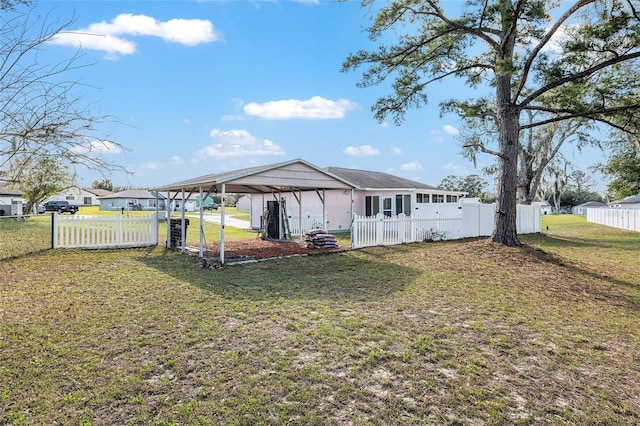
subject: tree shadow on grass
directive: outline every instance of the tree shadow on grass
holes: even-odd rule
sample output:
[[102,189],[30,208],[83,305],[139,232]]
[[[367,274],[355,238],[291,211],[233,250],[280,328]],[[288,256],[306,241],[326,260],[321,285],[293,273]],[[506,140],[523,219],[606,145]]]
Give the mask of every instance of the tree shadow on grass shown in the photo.
[[[585,243],[580,241],[543,235],[539,235],[534,238],[528,238],[523,249],[538,261],[561,267],[575,276],[584,276],[610,285],[612,287],[595,284],[591,284],[587,281],[568,283],[567,288],[577,293],[583,294],[587,292],[597,299],[612,301],[617,304],[625,306],[637,311],[640,310],[640,281],[634,282],[615,278],[611,276],[609,272],[596,270],[596,268],[590,269],[587,263],[565,258],[560,255],[533,246],[543,241],[544,248],[560,248],[567,247],[578,248],[593,245],[589,242]],[[634,294],[627,292],[631,289]]]
[[258,301],[280,299],[287,299],[371,301],[381,301],[401,290],[421,274],[420,270],[390,263],[371,255],[353,256],[347,252],[273,259],[239,265],[233,265],[215,269],[203,268],[196,256],[187,256],[165,251],[160,257],[149,251],[147,256],[139,258],[141,262],[173,277],[177,280],[187,282],[201,289],[215,293],[226,299]]

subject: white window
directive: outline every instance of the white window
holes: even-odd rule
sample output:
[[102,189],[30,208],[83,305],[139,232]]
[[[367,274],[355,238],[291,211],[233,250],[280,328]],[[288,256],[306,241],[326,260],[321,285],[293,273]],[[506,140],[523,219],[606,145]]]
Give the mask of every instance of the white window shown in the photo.
[[416,202],[419,203],[430,203],[430,194],[422,193],[417,193],[416,196]]
[[386,216],[392,216],[392,198],[390,197],[384,197],[383,200],[383,215]]
[[380,210],[380,204],[379,196],[366,196],[365,199],[365,216],[374,216],[378,214]]

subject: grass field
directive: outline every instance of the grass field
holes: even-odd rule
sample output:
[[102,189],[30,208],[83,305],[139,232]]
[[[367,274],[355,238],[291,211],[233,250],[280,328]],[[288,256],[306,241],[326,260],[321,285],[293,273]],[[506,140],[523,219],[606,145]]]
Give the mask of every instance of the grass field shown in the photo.
[[523,248],[504,248],[481,239],[372,248],[327,255],[279,259],[218,269],[201,269],[196,259],[160,248],[99,251],[58,250],[0,262],[0,424],[164,425],[219,424],[241,425],[272,424],[606,424],[640,424],[640,235],[587,223],[583,217],[544,216],[544,234],[523,236]]
[[0,218],[0,260],[11,257],[20,256],[39,251],[50,249],[52,244],[52,221],[50,215],[31,215],[18,218],[14,217],[6,217]]

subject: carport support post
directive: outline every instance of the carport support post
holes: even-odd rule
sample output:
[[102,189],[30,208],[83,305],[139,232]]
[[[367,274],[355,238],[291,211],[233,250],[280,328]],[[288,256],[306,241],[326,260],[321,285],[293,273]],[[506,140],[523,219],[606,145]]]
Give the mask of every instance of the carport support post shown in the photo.
[[182,197],[181,216],[181,252],[184,253],[185,251],[186,242],[185,241],[186,237],[185,220],[185,191],[183,187],[181,193]]
[[171,201],[172,201],[170,192],[171,191],[167,190],[167,195],[166,208],[167,214],[166,218],[167,226],[167,233],[166,248],[171,248],[171,223],[170,219],[171,209]]
[[323,226],[323,230],[327,231],[328,232],[327,222],[326,213],[326,196],[325,189],[322,189],[322,210]]
[[225,223],[225,214],[226,184],[223,182],[221,190],[221,223],[220,228],[221,226],[220,249],[220,263],[224,265],[224,245]]
[[203,190],[201,186],[199,189],[200,206],[199,211],[199,220],[200,224],[199,229],[199,257],[202,258],[203,256],[203,207],[204,203],[203,196]]
[[302,191],[300,188],[298,192],[299,194],[298,202],[299,206],[299,226],[300,234],[299,238],[301,244],[303,241],[303,237],[304,231],[302,227],[303,220],[302,219]]

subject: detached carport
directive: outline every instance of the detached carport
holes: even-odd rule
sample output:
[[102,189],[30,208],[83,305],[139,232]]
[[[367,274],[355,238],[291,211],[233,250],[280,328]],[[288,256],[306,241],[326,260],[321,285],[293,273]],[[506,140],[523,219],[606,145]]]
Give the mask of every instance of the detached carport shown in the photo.
[[[227,172],[207,175],[166,185],[156,188],[157,191],[167,192],[167,247],[170,242],[170,217],[171,193],[181,194],[182,200],[181,204],[182,222],[181,250],[185,252],[185,217],[184,200],[194,193],[198,193],[201,201],[199,211],[200,224],[204,219],[202,201],[212,194],[221,193],[220,263],[224,263],[225,219],[225,201],[227,193],[262,194],[273,194],[292,193],[298,202],[301,218],[302,206],[302,192],[315,191],[322,202],[323,208],[323,217],[326,213],[325,208],[325,190],[351,190],[351,204],[353,209],[353,190],[355,186],[347,181],[301,159],[296,159],[291,161],[248,168]],[[204,257],[203,244],[204,238],[202,226],[199,227],[199,256]]]

